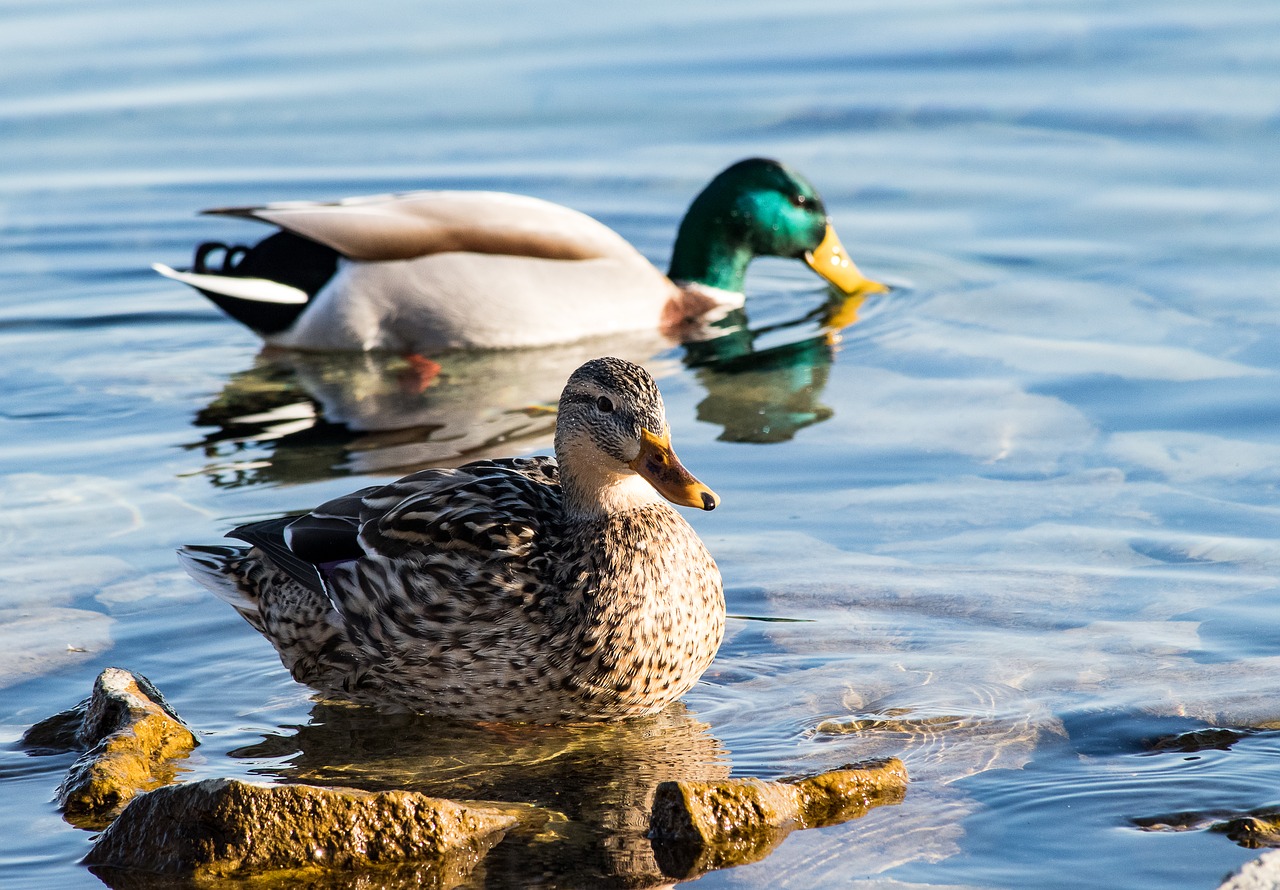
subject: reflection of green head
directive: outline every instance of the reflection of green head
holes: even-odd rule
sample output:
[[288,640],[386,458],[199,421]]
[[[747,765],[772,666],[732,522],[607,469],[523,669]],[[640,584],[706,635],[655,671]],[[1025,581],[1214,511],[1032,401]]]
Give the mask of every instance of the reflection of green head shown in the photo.
[[673,251],[669,275],[676,282],[696,283],[736,292],[743,290],[747,266],[754,257],[763,255],[799,259],[818,248],[827,232],[827,214],[817,192],[803,177],[778,162],[757,158],[740,161],[720,173],[694,200],[681,223]]
[[718,438],[723,441],[763,443],[788,441],[802,428],[825,420],[832,416],[833,410],[819,401],[827,382],[829,367],[834,359],[830,337],[824,334],[797,342],[729,357],[719,363],[708,362],[695,372],[708,393],[697,407],[698,420],[724,427]]

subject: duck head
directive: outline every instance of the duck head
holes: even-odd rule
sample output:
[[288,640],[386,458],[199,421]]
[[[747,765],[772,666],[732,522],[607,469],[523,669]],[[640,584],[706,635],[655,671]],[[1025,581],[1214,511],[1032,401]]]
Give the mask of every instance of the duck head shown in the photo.
[[662,398],[651,375],[640,366],[618,358],[604,357],[587,362],[572,374],[561,395],[558,409],[555,446],[567,511],[578,514],[607,514],[654,502],[658,495],[678,505],[713,510],[719,502],[717,495],[685,469],[673,451]]
[[884,285],[866,278],[848,256],[831,225],[821,198],[806,178],[777,161],[755,157],[738,162],[717,175],[694,200],[680,226],[672,256],[669,277],[679,284],[695,284],[738,293],[743,291],[748,263],[757,255],[801,259],[828,282],[846,294],[863,294],[888,290]]

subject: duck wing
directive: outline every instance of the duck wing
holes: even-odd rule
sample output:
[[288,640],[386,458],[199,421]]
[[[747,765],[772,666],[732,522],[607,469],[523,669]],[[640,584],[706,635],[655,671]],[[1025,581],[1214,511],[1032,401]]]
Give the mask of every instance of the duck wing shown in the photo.
[[478,561],[527,555],[536,536],[545,531],[559,511],[558,467],[552,458],[544,457],[473,462],[455,469],[426,469],[387,485],[369,487],[325,503],[302,516],[288,516],[241,526],[228,534],[260,549],[278,569],[313,591],[327,595],[322,574],[326,567],[368,556],[403,557],[412,551],[423,553],[451,551],[456,557],[468,554]]
[[259,206],[211,209],[203,213],[253,219],[266,222],[332,248],[349,259],[364,261],[406,260],[443,252],[464,252],[565,260],[577,260],[622,256],[639,256],[635,248],[613,230],[583,213],[540,199],[507,193],[475,191],[418,191],[405,193],[351,198],[334,202],[282,202]]
[[379,488],[374,486],[331,501],[302,516],[291,515],[241,526],[229,532],[227,536],[241,540],[261,550],[275,566],[292,578],[317,593],[325,593],[319,566],[358,558],[363,555],[358,546],[358,522],[361,499]]
[[445,552],[458,557],[469,555],[480,561],[529,555],[534,540],[554,522],[561,508],[557,466],[554,459],[544,457],[473,462],[455,470],[425,470],[388,485],[364,498],[358,539],[364,553],[395,557],[410,551]]

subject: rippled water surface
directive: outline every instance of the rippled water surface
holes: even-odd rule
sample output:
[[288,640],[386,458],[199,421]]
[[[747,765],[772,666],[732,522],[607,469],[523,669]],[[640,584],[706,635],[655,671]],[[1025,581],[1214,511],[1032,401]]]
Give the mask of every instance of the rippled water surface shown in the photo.
[[[1280,808],[1280,552],[1276,543],[1280,350],[1280,8],[1271,2],[648,3],[631,9],[514,3],[89,3],[0,4],[0,734],[0,884],[7,888],[103,886],[78,863],[93,836],[63,822],[51,799],[71,757],[27,755],[17,742],[26,727],[84,697],[99,670],[117,664],[150,677],[203,739],[186,775],[264,777],[537,803],[562,815],[543,838],[509,837],[465,886],[654,884],[667,879],[642,833],[645,794],[662,777],[790,776],[889,753],[903,758],[913,779],[906,801],[844,825],[792,834],[766,859],[699,878],[706,887],[1210,887],[1257,852],[1238,820]],[[547,449],[553,420],[545,411],[571,367],[601,351],[643,359],[659,374],[680,456],[723,497],[723,509],[691,518],[723,568],[733,620],[718,660],[679,711],[614,729],[493,732],[319,705],[289,678],[264,640],[180,573],[172,550],[419,466]],[[857,307],[834,304],[802,266],[774,259],[753,266],[745,332],[695,350],[639,336],[519,354],[443,356],[438,382],[419,394],[398,359],[262,356],[255,337],[148,264],[185,265],[195,242],[257,236],[253,224],[195,216],[200,208],[442,186],[532,193],[597,215],[663,267],[686,203],[725,164],[761,153],[784,159],[813,179],[859,265],[896,288]]]

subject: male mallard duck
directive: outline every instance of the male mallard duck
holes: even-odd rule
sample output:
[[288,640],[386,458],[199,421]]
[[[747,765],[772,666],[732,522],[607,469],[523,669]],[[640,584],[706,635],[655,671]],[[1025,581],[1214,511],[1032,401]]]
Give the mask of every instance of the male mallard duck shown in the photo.
[[585,214],[535,198],[494,192],[430,191],[356,198],[332,203],[297,202],[204,211],[272,223],[281,230],[250,248],[210,242],[199,246],[191,272],[156,264],[159,273],[197,288],[230,315],[279,347],[320,350],[384,350],[414,353],[452,347],[499,348],[545,345],[616,332],[659,329],[675,337],[681,323],[719,308],[741,307],[747,265],[757,255],[803,258],[822,277],[848,294],[886,289],[862,276],[837,239],[817,192],[803,177],[774,160],[748,159],[723,170],[694,200],[679,228],[667,278],[620,235]]
[[688,691],[712,660],[722,638],[725,616],[721,577],[714,561],[690,526],[667,502],[712,510],[718,498],[680,464],[671,448],[662,400],[652,377],[639,366],[613,357],[589,360],[571,375],[560,398],[555,440],[555,457],[482,461],[454,469],[430,469],[326,503],[300,518],[257,522],[230,533],[253,546],[185,547],[179,552],[188,570],[271,641],[296,679],[327,693],[357,701],[471,720],[539,722],[614,719],[653,713]]

